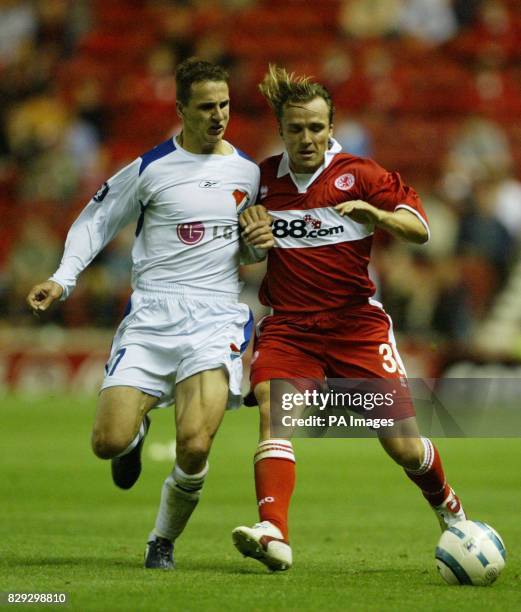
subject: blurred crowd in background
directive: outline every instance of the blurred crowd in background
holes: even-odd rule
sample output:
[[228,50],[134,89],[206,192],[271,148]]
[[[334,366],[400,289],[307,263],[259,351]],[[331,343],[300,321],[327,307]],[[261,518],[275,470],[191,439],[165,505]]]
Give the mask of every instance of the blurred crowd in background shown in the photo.
[[[258,161],[282,150],[273,119],[256,86],[271,61],[321,80],[331,90],[336,104],[335,135],[347,152],[376,159],[382,166],[399,172],[422,196],[431,224],[431,243],[415,249],[379,235],[372,272],[381,298],[400,332],[432,342],[468,343],[491,312],[495,299],[507,286],[519,254],[521,222],[521,2],[513,0],[0,0],[0,326],[35,324],[24,303],[28,288],[51,275],[59,262],[67,228],[108,175],[178,130],[175,108],[175,65],[192,54],[225,65],[230,71],[232,115],[227,138]],[[73,296],[47,319],[71,327],[116,326],[129,295],[129,254],[133,239],[133,226],[117,237],[84,273]],[[248,280],[257,281],[261,270],[246,272]]]

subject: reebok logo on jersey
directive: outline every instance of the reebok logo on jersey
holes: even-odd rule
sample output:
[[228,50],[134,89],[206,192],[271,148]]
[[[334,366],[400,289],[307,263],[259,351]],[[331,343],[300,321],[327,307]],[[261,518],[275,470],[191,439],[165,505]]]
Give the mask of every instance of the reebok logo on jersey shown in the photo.
[[101,186],[93,197],[94,200],[99,203],[100,202],[105,198],[110,188],[108,183],[104,182],[102,186]]
[[264,199],[267,196],[268,192],[268,186],[264,185],[260,187],[260,199]]
[[354,186],[355,182],[355,178],[353,174],[349,173],[340,176],[336,178],[334,185],[337,189],[344,191],[348,191]]
[[208,179],[200,182],[199,185],[200,188],[208,189],[217,188],[219,187],[221,183],[219,180],[214,180]]

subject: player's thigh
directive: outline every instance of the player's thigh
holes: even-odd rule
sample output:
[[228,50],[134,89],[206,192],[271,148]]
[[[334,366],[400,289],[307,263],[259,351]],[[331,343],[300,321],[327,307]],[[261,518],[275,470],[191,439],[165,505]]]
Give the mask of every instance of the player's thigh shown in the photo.
[[222,367],[197,373],[176,384],[176,407],[175,412],[177,439],[178,445],[188,444],[192,443],[204,446],[210,444],[222,421],[228,400],[229,387],[227,373]]
[[104,389],[100,392],[93,428],[93,441],[109,442],[115,445],[129,443],[137,433],[145,415],[157,402],[157,398],[147,394],[139,389],[128,386],[117,386]]
[[377,301],[371,302],[338,315],[337,319],[331,321],[331,328],[327,333],[329,342],[324,357],[326,364],[328,377],[347,378],[380,378],[389,379],[406,377],[405,369],[394,338],[392,320]]
[[258,403],[260,420],[259,427],[259,442],[273,438],[282,439],[291,439],[295,428],[290,425],[286,425],[283,416],[297,419],[304,416],[306,410],[313,405],[304,401],[292,402],[295,394],[302,396],[307,391],[311,392],[321,390],[321,380],[300,378],[301,379],[278,379],[263,381],[257,384],[253,390]]
[[276,315],[272,315],[264,318],[260,330],[260,334],[255,338],[253,355],[251,363],[250,376],[251,385],[253,389],[265,381],[280,379],[307,379],[324,380],[324,365],[322,357],[323,350],[321,337],[315,333],[311,333],[305,325],[297,326],[289,318]]
[[[396,346],[389,317],[381,309],[368,305],[371,310],[362,317],[359,327],[338,328],[335,332],[326,354],[327,367],[326,372],[330,389],[338,393],[356,393],[364,396],[364,405],[354,409],[362,416],[383,419],[393,419],[395,423],[416,416],[404,366]],[[371,403],[371,413],[367,415],[366,400]],[[396,430],[392,427],[393,435]]]

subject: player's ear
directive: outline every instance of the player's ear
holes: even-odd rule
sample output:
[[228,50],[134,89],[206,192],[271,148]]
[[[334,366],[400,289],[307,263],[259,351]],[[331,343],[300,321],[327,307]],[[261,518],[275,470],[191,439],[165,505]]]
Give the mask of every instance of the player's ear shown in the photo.
[[176,104],[176,113],[179,118],[182,119],[184,118],[184,114],[183,105],[181,102],[177,101]]

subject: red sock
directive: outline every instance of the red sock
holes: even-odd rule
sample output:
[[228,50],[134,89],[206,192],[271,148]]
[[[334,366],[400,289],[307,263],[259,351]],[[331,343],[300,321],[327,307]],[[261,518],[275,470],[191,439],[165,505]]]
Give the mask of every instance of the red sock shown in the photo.
[[291,442],[284,440],[268,440],[260,443],[256,451],[254,459],[255,480],[256,492],[260,521],[269,521],[281,531],[284,539],[288,541],[288,510],[295,483],[295,460]]
[[421,490],[423,495],[431,505],[436,506],[441,505],[450,493],[450,488],[446,481],[444,472],[440,456],[436,448],[428,438],[421,438],[425,450],[424,459],[421,466],[416,470],[405,470],[407,475]]

